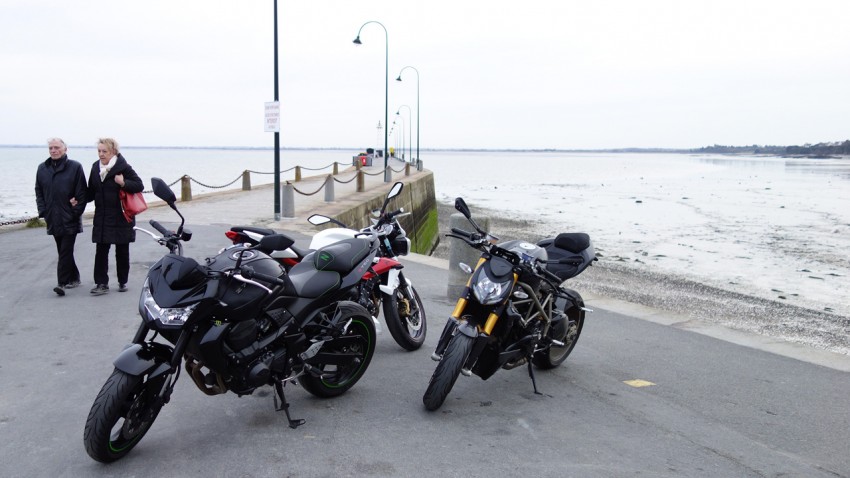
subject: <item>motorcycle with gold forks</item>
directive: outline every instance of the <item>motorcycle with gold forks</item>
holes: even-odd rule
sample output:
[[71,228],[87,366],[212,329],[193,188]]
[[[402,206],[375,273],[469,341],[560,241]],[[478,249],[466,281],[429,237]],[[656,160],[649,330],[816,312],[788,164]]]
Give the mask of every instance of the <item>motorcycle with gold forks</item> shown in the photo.
[[582,233],[563,233],[534,244],[518,240],[498,243],[498,238],[481,229],[474,221],[464,199],[456,198],[454,207],[469,220],[476,232],[468,232],[455,228],[446,236],[461,240],[482,253],[474,270],[464,263],[459,265],[471,276],[440,336],[432,359],[439,362],[422,399],[426,409],[433,411],[442,405],[460,374],[467,376],[474,374],[485,380],[492,376],[499,368],[512,369],[526,364],[535,393],[539,395],[533,368],[549,369],[558,367],[572,352],[581,333],[587,309],[580,294],[563,286],[564,281],[581,273],[597,259],[589,235]]

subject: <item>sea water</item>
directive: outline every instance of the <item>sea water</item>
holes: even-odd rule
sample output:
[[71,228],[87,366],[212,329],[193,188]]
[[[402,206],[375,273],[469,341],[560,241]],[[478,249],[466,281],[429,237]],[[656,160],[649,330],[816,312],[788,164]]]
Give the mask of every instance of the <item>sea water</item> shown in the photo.
[[[424,151],[422,157],[425,168],[433,171],[437,200],[448,202],[463,196],[473,210],[478,206],[508,216],[532,220],[539,224],[534,236],[564,232],[587,232],[603,258],[673,274],[725,289],[850,316],[850,259],[850,158],[817,159],[665,153],[612,153]],[[121,151],[150,188],[150,177],[160,177],[170,184],[189,174],[194,195],[219,189],[239,189],[243,170],[250,170],[253,184],[273,183],[274,153],[271,149],[200,149],[134,148]],[[46,147],[29,148],[0,148],[0,164],[7,173],[0,199],[0,222],[35,215],[34,181],[37,164],[47,158]],[[282,180],[293,179],[295,165],[307,168],[305,175],[329,172],[334,161],[348,166],[356,150],[281,150]],[[81,162],[87,172],[96,158],[96,149],[71,147],[68,156]]]

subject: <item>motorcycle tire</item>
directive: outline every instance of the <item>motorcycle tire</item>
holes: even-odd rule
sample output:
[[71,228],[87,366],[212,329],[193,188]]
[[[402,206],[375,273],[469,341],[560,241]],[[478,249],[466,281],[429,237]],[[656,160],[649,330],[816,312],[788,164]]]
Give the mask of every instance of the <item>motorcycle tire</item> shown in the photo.
[[423,397],[423,402],[427,410],[432,411],[437,410],[444,402],[457,379],[474,343],[474,339],[462,334],[456,334],[450,341],[432,376],[427,389]]
[[89,413],[84,430],[84,440],[85,448],[90,457],[99,462],[107,463],[115,461],[123,457],[133,449],[147,432],[158,415],[162,405],[157,397],[164,379],[149,381],[140,376],[131,375],[116,369],[105,383],[95,400]]
[[[573,322],[568,325],[568,321],[563,321],[564,327],[550,329],[550,334],[553,339],[566,343],[563,347],[556,346],[551,344],[543,350],[535,352],[532,358],[532,363],[537,367],[541,369],[551,369],[559,366],[566,360],[574,348],[581,333],[583,322],[583,317],[577,323]],[[574,325],[574,331],[570,331],[572,325]]]
[[403,286],[397,288],[393,294],[383,300],[383,311],[388,330],[395,341],[404,349],[411,351],[419,349],[425,341],[427,327],[425,311],[417,291],[411,286],[413,296],[409,298],[408,288]]
[[325,344],[320,353],[337,352],[355,355],[356,359],[344,365],[324,364],[312,364],[314,368],[321,370],[324,375],[330,375],[330,377],[322,378],[310,374],[306,374],[300,378],[299,382],[303,388],[313,395],[322,398],[336,397],[344,393],[354,385],[363,375],[371,362],[376,346],[376,329],[371,317],[364,316],[355,309],[351,308],[343,311],[341,322],[345,323],[352,319],[345,335],[356,335],[363,338],[352,346],[336,346],[331,342]]

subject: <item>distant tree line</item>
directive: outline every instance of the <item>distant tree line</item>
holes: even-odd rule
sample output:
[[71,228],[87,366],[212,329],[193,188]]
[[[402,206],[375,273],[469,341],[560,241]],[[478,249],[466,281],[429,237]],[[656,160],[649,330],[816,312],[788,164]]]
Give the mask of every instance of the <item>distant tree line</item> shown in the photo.
[[835,142],[789,146],[752,145],[748,146],[734,146],[714,145],[690,150],[690,152],[699,153],[744,154],[798,155],[815,156],[850,155],[850,140],[846,140],[842,142]]

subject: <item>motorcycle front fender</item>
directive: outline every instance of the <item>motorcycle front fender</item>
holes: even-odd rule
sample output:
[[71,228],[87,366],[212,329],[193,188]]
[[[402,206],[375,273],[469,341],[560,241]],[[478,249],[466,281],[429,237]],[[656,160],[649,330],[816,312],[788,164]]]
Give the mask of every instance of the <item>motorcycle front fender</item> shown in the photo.
[[166,345],[154,342],[146,342],[141,344],[134,343],[126,347],[113,362],[115,368],[130,375],[139,376],[146,374],[152,376],[159,375],[166,372],[170,369],[170,361],[173,353],[173,349]]
[[459,321],[457,328],[457,332],[467,336],[473,339],[479,337],[479,332],[478,327],[474,324],[470,323],[467,321]]
[[[387,284],[380,284],[379,288],[381,292],[387,295],[393,295],[398,288],[401,284],[400,278],[401,268],[391,268],[387,273]],[[405,278],[406,286],[411,286],[412,284],[409,279]]]

